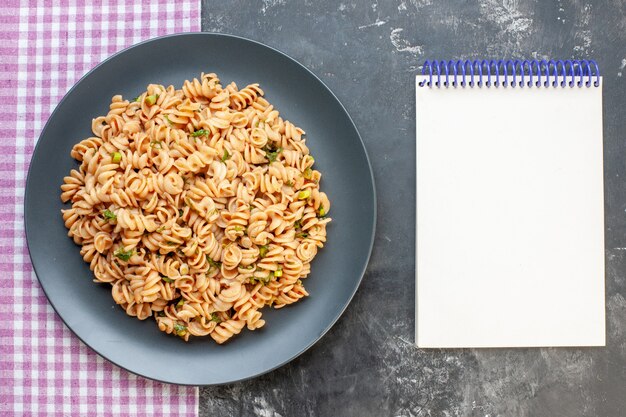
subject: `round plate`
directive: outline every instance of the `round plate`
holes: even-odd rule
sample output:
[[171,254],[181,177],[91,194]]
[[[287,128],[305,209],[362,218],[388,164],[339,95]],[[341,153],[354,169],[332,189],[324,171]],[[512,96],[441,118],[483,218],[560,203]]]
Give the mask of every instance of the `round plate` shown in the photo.
[[[85,343],[106,359],[136,374],[170,383],[200,385],[228,383],[256,376],[278,367],[297,357],[323,336],[340,316],[353,296],[363,276],[373,245],[376,216],[376,205],[372,171],[364,146],[353,122],[337,98],[315,75],[293,59],[274,49],[247,39],[219,34],[195,33],[157,38],[131,47],[109,58],[83,77],[67,94],[50,117],[35,148],[28,174],[25,197],[25,225],[30,256],[37,276],[52,306],[70,329]],[[330,215],[334,221],[328,226],[328,242],[315,259],[305,285],[310,296],[295,304],[279,310],[264,308],[265,327],[256,331],[245,331],[222,346],[218,345],[209,337],[193,339],[188,343],[159,331],[153,319],[141,321],[127,315],[111,298],[111,285],[92,283],[93,275],[79,253],[79,249],[68,236],[61,215],[60,187],[63,177],[79,165],[70,156],[70,151],[77,142],[91,135],[91,118],[107,114],[111,96],[135,97],[151,83],[181,87],[184,80],[198,77],[201,72],[216,72],[224,84],[234,80],[240,87],[257,81],[266,93],[265,97],[280,111],[281,115],[306,131],[307,144],[316,160],[315,167],[322,172],[321,188],[328,194],[332,204]]]

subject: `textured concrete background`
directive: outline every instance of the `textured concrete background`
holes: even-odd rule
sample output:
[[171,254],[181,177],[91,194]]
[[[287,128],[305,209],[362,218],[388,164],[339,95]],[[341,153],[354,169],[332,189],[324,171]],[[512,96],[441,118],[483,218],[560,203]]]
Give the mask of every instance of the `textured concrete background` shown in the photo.
[[[622,178],[626,177],[626,116],[626,2],[615,0],[576,1],[522,0],[441,1],[437,0],[342,1],[316,0],[204,1],[201,27],[206,31],[236,34],[263,42],[287,53],[315,72],[338,96],[356,122],[371,158],[377,185],[379,214],[377,237],[370,265],[357,295],[339,322],[318,344],[293,362],[258,379],[227,386],[201,389],[201,417],[228,416],[360,416],[518,416],[523,417],[626,416],[626,187]],[[425,59],[512,58],[596,58],[604,75],[605,190],[606,228],[607,347],[574,349],[420,350],[413,346],[414,310],[414,188],[415,184],[414,75]]]

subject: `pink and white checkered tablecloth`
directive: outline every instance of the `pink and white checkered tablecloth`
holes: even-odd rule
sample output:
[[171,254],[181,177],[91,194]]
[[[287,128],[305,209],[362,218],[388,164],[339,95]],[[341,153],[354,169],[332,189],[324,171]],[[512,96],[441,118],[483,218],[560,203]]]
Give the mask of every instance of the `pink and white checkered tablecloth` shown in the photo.
[[47,118],[68,89],[92,67],[120,49],[149,38],[170,33],[200,31],[200,0],[155,0],[143,2],[138,0],[3,0],[0,4],[0,382],[0,416],[44,415],[119,416],[197,416],[197,388],[176,386],[154,382],[131,374],[104,360],[88,348],[66,328],[50,306],[39,285],[30,263],[24,235],[23,208],[25,179],[34,145]]

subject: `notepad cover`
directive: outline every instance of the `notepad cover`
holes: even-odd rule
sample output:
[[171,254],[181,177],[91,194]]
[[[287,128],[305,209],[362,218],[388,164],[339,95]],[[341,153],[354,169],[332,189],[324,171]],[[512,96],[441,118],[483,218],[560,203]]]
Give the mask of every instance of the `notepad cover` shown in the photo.
[[[416,173],[417,177],[416,286],[416,344],[424,348],[445,347],[601,346],[605,343],[603,157],[602,124],[602,88],[427,88],[416,85]],[[418,75],[416,83],[427,79]]]

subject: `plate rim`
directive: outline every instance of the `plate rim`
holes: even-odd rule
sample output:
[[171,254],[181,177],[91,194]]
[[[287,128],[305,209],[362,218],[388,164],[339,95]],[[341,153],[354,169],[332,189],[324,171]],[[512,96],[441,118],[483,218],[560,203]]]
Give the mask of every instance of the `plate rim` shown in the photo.
[[[66,328],[86,346],[102,358],[114,365],[132,374],[154,381],[181,386],[202,387],[216,386],[246,381],[255,378],[273,371],[296,359],[321,340],[343,315],[360,287],[370,261],[376,236],[377,216],[377,195],[374,175],[370,158],[362,137],[354,121],[343,104],[335,94],[319,77],[303,64],[286,53],[278,49],[261,42],[237,35],[215,32],[181,32],[156,37],[144,40],[117,51],[98,63],[72,85],[57,104],[46,121],[37,139],[30,158],[28,171],[25,181],[23,210],[25,238],[30,262],[40,287],[44,293],[48,302],[52,307],[55,313],[61,320]],[[372,189],[373,204],[372,231],[366,259],[354,289],[336,315],[315,339],[297,352],[274,366],[263,371],[255,373],[243,378],[229,379],[217,382],[200,384],[193,384],[156,378],[130,369],[112,360],[93,346],[88,343],[70,327],[60,313],[48,294],[38,272],[30,249],[29,226],[29,218],[27,214],[27,208],[29,200],[27,191],[32,178],[33,160],[40,147],[41,141],[60,107],[73,92],[75,88],[83,82],[95,71],[109,61],[144,44],[161,41],[165,39],[189,36],[202,36],[232,38],[254,44],[258,47],[266,48],[287,58],[315,79],[331,96],[337,103],[349,121],[356,134],[363,151],[369,172]]]

